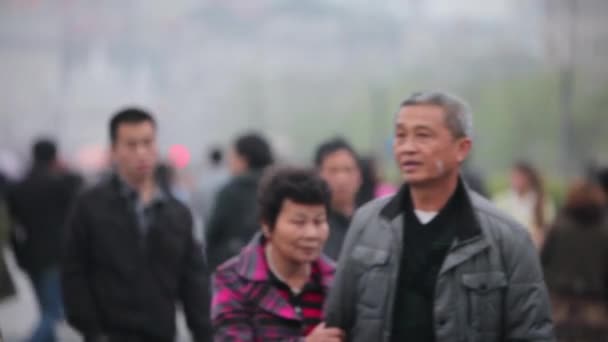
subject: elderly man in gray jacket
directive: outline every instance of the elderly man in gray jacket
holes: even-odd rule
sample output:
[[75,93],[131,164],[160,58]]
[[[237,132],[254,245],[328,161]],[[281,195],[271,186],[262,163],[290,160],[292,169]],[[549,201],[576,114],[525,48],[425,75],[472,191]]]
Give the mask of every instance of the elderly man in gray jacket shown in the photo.
[[360,209],[355,215],[340,256],[335,282],[327,300],[325,314],[327,325],[342,328],[347,334],[347,342],[448,341],[554,341],[550,304],[536,250],[524,228],[496,209],[482,197],[470,191],[460,178],[460,167],[472,147],[472,117],[468,106],[456,97],[440,92],[414,93],[402,103],[395,121],[394,155],[406,184],[395,196],[377,200]]

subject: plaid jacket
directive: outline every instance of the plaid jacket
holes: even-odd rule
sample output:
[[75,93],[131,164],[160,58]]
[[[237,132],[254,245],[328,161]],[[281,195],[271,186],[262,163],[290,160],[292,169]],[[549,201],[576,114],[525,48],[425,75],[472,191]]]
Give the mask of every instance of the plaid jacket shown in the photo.
[[[262,238],[259,233],[242,251],[239,255],[220,265],[213,279],[212,319],[214,330],[214,342],[237,342],[272,341],[290,342],[303,341],[301,319],[296,313],[294,308],[288,301],[270,281],[268,266],[265,259]],[[323,255],[317,262],[321,275],[321,282],[326,294],[331,284],[335,270],[334,262]]]

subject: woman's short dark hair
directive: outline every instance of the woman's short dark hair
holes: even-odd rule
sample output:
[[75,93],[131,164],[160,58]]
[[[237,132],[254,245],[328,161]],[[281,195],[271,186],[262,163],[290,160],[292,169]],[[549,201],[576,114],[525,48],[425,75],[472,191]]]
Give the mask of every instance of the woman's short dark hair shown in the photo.
[[261,135],[254,133],[250,133],[238,137],[234,143],[234,148],[238,155],[239,155],[247,161],[248,169],[257,170],[263,169],[273,163],[273,155],[269,144]]
[[318,175],[315,171],[307,168],[282,167],[267,170],[262,179],[258,192],[258,205],[261,221],[267,224],[271,230],[274,229],[276,222],[282,208],[284,201],[288,199],[298,204],[317,205],[323,205],[329,212],[330,200],[330,192],[327,184]]

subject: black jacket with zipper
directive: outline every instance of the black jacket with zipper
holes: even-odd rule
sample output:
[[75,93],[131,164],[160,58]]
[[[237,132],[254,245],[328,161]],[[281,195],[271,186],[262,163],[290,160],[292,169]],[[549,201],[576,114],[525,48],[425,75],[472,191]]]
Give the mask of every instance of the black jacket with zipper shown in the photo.
[[135,214],[126,198],[121,194],[119,181],[116,176],[81,194],[76,204],[68,225],[69,231],[65,251],[62,280],[64,301],[69,322],[86,337],[120,334],[132,334],[140,336],[148,336],[150,340],[173,340],[176,330],[175,323],[176,301],[182,302],[188,324],[195,341],[207,341],[211,335],[209,316],[210,306],[209,277],[200,245],[194,240],[191,213],[185,206],[170,196],[164,202],[156,204],[154,219],[145,235],[140,232]]

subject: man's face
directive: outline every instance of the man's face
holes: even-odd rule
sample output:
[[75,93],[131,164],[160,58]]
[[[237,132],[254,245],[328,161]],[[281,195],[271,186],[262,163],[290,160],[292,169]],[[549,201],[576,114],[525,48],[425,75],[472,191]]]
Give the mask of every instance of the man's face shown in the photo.
[[234,176],[238,176],[248,171],[248,165],[246,159],[243,157],[233,148],[230,151],[228,158],[228,166],[230,173]]
[[355,202],[357,193],[361,184],[361,176],[358,162],[352,154],[352,153],[345,149],[341,149],[325,156],[320,167],[320,176],[328,183],[331,193],[332,200],[334,206],[351,205]]
[[154,175],[155,168],[157,163],[158,155],[155,126],[149,121],[134,123],[123,123],[118,126],[116,138],[112,147],[112,158],[119,170],[119,172],[129,179],[140,180]]
[[460,163],[465,160],[471,147],[471,139],[464,137],[456,138],[448,128],[446,123],[444,110],[440,106],[430,105],[414,105],[402,107],[397,115],[393,148],[395,158],[405,181],[411,185],[424,185],[458,172]]

